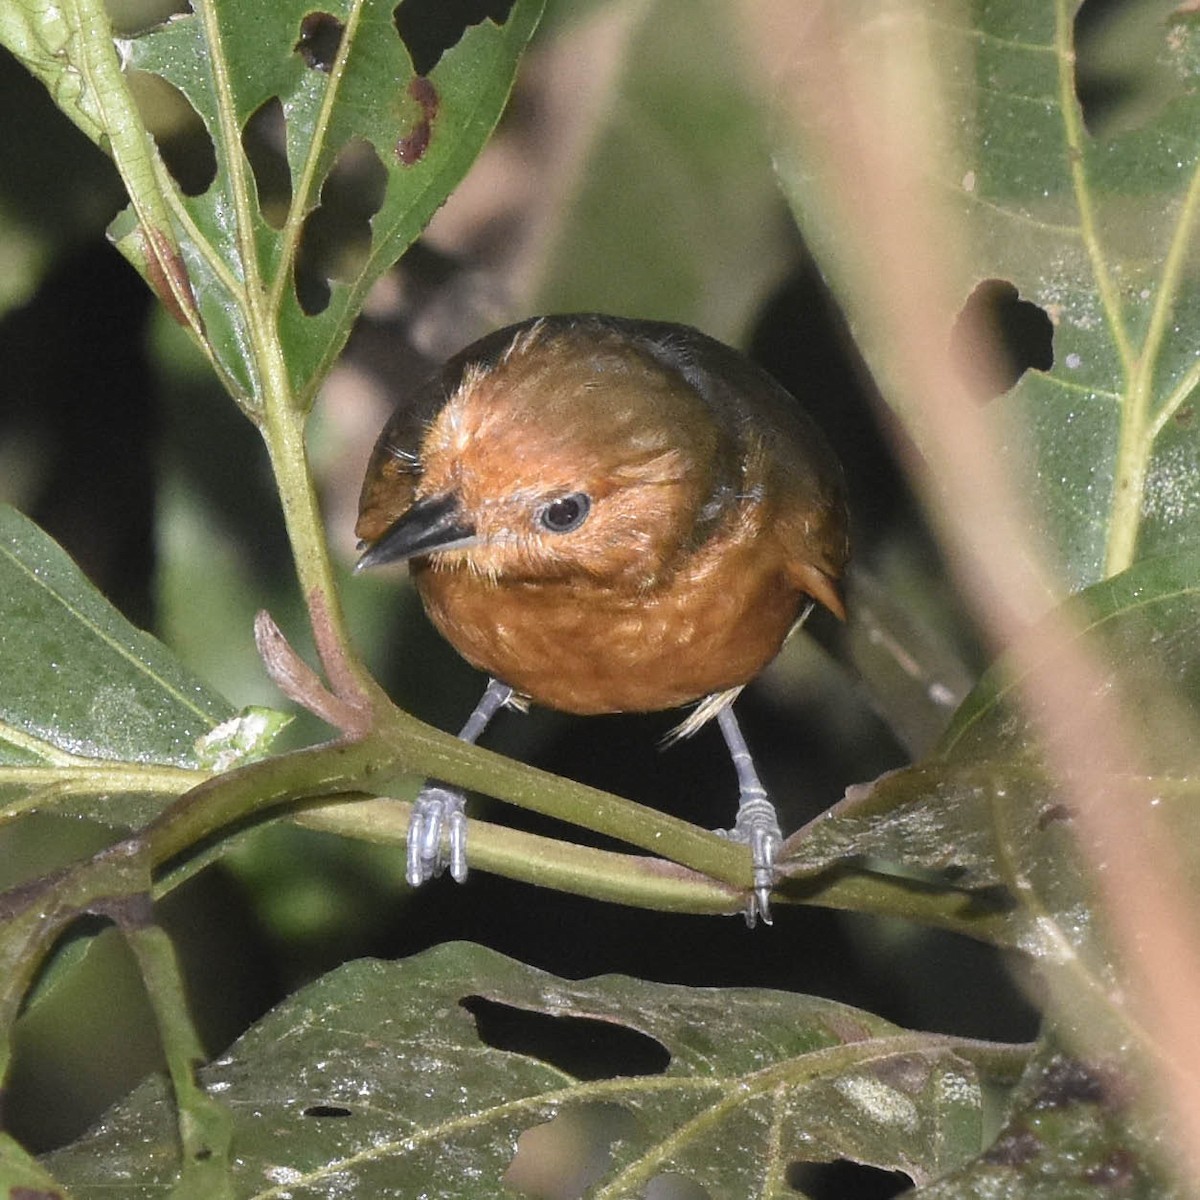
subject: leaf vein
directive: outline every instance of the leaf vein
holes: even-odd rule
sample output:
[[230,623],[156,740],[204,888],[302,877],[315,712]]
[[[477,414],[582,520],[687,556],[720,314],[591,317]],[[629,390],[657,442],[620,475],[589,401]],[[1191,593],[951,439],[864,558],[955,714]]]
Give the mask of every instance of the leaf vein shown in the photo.
[[195,715],[203,720],[208,728],[213,728],[217,723],[210,714],[170,683],[72,604],[63,594],[37,575],[24,560],[7,547],[2,547],[2,553],[14,566],[59,603],[68,614],[98,639],[147,678],[163,689],[165,693]]

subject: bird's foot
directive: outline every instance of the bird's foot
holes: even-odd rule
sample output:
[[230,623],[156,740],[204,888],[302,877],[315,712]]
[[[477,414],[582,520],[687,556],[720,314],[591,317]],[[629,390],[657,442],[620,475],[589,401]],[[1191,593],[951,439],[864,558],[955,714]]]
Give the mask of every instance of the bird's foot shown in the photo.
[[467,819],[465,813],[465,797],[461,791],[430,783],[424,787],[414,802],[408,830],[406,880],[413,888],[439,875],[448,867],[455,882],[464,882],[468,872],[466,854]]
[[775,881],[775,861],[783,839],[774,807],[765,794],[761,793],[741,796],[734,829],[727,831],[717,831],[731,840],[749,846],[753,871],[753,883],[745,914],[748,927],[754,928],[760,918],[767,925],[772,924],[769,896]]

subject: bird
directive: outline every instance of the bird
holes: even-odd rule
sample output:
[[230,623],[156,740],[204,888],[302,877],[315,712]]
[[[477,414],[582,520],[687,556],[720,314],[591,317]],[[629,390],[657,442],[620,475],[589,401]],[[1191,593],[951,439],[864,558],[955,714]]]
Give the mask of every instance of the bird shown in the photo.
[[[672,736],[687,736],[716,719],[732,756],[740,793],[735,824],[725,835],[749,845],[754,873],[745,919],[771,921],[769,898],[782,831],[734,714],[732,702],[817,604],[846,619],[840,582],[850,555],[843,469],[817,426],[790,394],[741,353],[687,325],[592,313],[535,316],[490,333],[455,355],[399,401],[378,437],[365,474],[356,529],[362,553],[355,570],[406,561],[429,618],[462,657],[489,676],[488,688],[458,736],[474,743],[500,708],[534,704],[571,714],[650,712],[696,705]],[[414,886],[448,869],[456,881],[466,878],[466,822],[463,793],[431,780],[415,802],[408,832],[406,875]]]

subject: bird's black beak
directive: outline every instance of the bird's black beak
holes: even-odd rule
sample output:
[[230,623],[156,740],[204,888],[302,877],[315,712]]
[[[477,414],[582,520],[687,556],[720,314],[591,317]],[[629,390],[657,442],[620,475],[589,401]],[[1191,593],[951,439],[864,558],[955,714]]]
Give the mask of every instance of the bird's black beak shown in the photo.
[[419,555],[474,546],[478,540],[474,526],[463,514],[459,500],[453,493],[419,499],[373,543],[365,551],[354,568],[356,572],[368,568],[390,563],[404,561]]

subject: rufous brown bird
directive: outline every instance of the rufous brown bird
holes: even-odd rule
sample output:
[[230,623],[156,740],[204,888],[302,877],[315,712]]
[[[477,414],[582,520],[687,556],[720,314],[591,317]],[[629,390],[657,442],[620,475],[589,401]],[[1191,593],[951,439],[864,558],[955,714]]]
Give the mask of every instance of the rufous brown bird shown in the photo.
[[[755,873],[747,920],[770,919],[768,901],[781,832],[730,706],[741,688],[770,661],[815,600],[844,618],[839,580],[848,557],[847,516],[840,466],[819,430],[791,396],[745,357],[688,326],[581,313],[529,319],[486,336],[458,354],[413,394],[403,398],[378,438],[365,478],[356,530],[365,547],[358,569],[406,559],[429,617],[461,655],[493,678],[460,736],[474,742],[499,707],[524,700],[576,714],[655,711],[700,702],[677,732],[688,734],[716,716],[733,758],[741,796],[732,837],[749,844]],[[449,866],[455,880],[466,876],[464,799],[456,790],[429,784],[417,799],[408,838],[408,877],[415,885]]]

